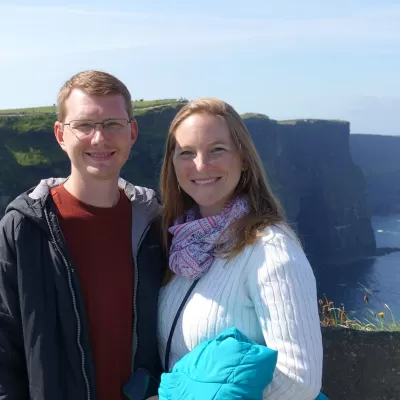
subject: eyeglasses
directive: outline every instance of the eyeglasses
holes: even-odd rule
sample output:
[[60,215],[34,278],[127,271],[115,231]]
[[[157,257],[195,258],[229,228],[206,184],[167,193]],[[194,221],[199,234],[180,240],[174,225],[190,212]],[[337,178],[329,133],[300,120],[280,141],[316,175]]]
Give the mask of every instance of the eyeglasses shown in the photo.
[[132,121],[125,119],[108,119],[101,122],[96,122],[89,120],[73,120],[68,123],[64,123],[63,125],[68,127],[78,138],[85,138],[91,136],[94,132],[96,128],[96,125],[101,125],[104,132],[114,135],[124,132]]

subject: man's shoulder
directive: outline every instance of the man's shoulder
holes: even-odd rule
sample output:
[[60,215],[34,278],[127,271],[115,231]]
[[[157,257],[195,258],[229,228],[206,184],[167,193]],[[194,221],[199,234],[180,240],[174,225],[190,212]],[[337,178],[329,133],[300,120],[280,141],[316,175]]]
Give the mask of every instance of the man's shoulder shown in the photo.
[[33,245],[38,236],[37,232],[33,223],[23,214],[16,210],[11,210],[4,215],[0,221],[0,249],[4,252],[13,251],[14,253],[19,246]]
[[8,212],[1,218],[0,223],[0,232],[8,234],[8,233],[15,232],[20,228],[21,224],[26,218],[23,214],[16,210],[12,210]]
[[152,198],[157,198],[157,194],[155,190],[154,189],[143,186],[140,186],[134,185],[136,193],[137,196],[141,196],[149,200],[154,199]]
[[151,202],[156,202],[160,203],[160,198],[154,189],[147,187],[133,184],[127,181],[122,178],[120,178],[118,182],[118,186],[123,189],[128,198],[133,202],[137,202],[141,203],[142,202],[146,203]]
[[150,188],[142,186],[138,186],[128,183],[123,187],[123,188],[127,197],[131,201],[134,212],[137,219],[140,219],[146,222],[146,224],[151,221],[156,217],[161,214],[162,209],[161,200],[159,196],[156,191]]

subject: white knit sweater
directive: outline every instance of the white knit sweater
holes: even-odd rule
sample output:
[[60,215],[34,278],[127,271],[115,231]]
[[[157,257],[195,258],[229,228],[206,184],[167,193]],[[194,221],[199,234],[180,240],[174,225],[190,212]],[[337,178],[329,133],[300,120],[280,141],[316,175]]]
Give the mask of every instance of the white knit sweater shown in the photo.
[[[256,342],[267,346],[278,351],[278,361],[273,380],[264,393],[264,399],[273,400],[315,400],[321,388],[323,354],[318,310],[315,278],[306,256],[296,240],[282,227],[270,227],[265,230],[263,235],[254,245],[246,247],[239,255],[230,261],[215,259],[209,271],[200,280],[186,303],[176,327],[172,342],[170,358],[170,371],[176,362],[200,343],[214,338],[224,330],[234,326]],[[183,277],[175,276],[171,282],[161,290],[159,306],[159,344],[162,361],[164,361],[166,345],[173,320],[184,297],[192,282]]]

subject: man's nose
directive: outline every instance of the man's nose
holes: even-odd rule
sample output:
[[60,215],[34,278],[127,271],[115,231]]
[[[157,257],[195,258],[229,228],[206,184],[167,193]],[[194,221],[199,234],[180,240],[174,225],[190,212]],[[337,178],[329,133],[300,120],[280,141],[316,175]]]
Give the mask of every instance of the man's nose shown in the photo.
[[99,143],[103,142],[105,138],[104,131],[102,124],[96,124],[96,126],[95,126],[92,138],[92,143]]

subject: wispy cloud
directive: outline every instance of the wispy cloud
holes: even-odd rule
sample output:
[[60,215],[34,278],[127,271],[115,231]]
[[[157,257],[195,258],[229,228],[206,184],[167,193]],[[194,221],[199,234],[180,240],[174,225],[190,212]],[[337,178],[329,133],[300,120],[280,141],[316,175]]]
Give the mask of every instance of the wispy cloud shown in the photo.
[[334,18],[325,17],[313,18],[235,18],[207,15],[170,14],[110,11],[78,6],[24,6],[2,5],[0,9],[2,16],[2,25],[0,29],[0,36],[6,35],[9,39],[0,43],[0,57],[4,59],[39,57],[52,55],[56,49],[65,53],[91,52],[154,46],[167,46],[175,49],[185,45],[185,51],[190,51],[190,46],[212,46],[247,44],[260,46],[259,50],[265,52],[314,52],[334,51],[338,53],[368,51],[372,50],[379,53],[392,52],[400,52],[400,4],[389,7],[380,6],[360,12]]

